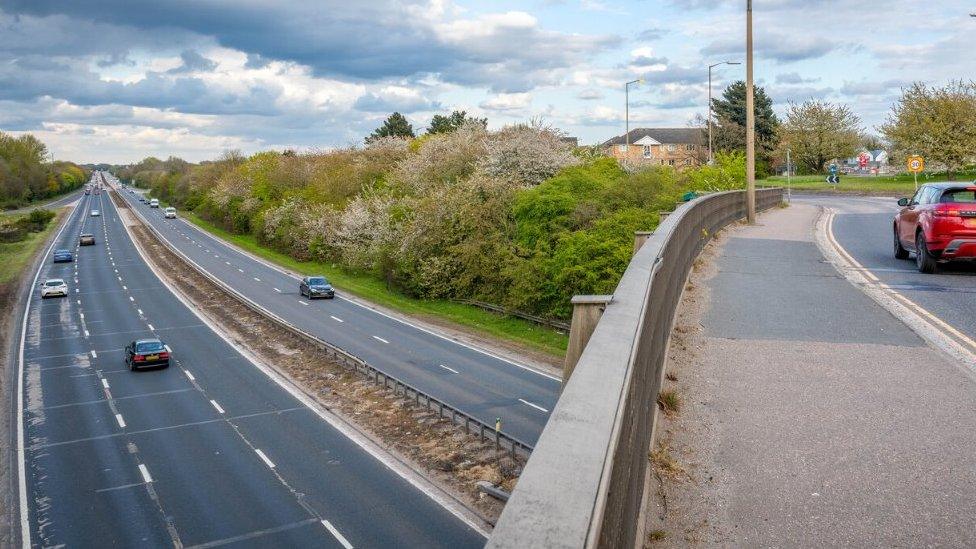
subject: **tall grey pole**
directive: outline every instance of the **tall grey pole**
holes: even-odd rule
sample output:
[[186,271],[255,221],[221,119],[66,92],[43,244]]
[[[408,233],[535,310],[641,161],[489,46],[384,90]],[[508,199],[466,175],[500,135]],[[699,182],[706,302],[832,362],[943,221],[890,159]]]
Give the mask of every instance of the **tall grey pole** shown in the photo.
[[788,147],[786,151],[787,171],[787,203],[789,204],[791,201],[791,174],[792,170],[791,161],[791,151]]
[[713,150],[712,125],[713,116],[712,101],[712,68],[716,65],[710,65],[708,68],[708,105],[707,114],[708,136],[708,164],[710,165],[714,163]]
[[747,58],[746,62],[747,66],[746,101],[747,118],[746,129],[746,145],[747,221],[753,225],[756,221],[755,180],[755,117],[754,94],[753,63],[753,23],[752,0],[747,0],[747,33],[746,42]]

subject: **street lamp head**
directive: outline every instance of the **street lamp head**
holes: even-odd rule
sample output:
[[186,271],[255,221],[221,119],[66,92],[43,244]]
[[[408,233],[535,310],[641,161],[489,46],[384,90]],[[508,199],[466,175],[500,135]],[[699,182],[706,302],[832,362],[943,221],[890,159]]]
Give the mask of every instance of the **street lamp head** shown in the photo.
[[731,65],[740,65],[743,63],[739,62],[731,61],[726,61],[726,64]]

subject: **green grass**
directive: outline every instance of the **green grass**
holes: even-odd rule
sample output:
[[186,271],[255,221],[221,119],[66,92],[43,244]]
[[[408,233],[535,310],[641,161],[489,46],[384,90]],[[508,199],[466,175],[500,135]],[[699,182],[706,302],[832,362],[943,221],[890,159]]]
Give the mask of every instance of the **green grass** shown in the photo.
[[0,243],[0,284],[6,284],[15,280],[31,262],[33,258],[50,235],[58,227],[62,214],[60,214],[47,225],[43,231],[35,233],[29,233],[24,240],[12,243]]
[[[834,192],[869,195],[896,196],[911,196],[915,191],[915,183],[911,174],[903,173],[895,175],[871,176],[858,176],[842,175],[840,184],[836,186],[827,184],[825,175],[805,175],[792,177],[792,190],[811,192]],[[935,174],[919,174],[918,184],[932,182],[946,181],[947,177],[942,173]],[[787,178],[783,176],[773,176],[757,182],[758,184],[782,186],[787,186]],[[956,181],[970,181],[976,178],[976,173],[962,173],[956,175]]]
[[263,259],[276,264],[294,272],[306,275],[319,274],[326,276],[336,287],[376,304],[408,314],[443,319],[485,335],[517,343],[556,356],[564,356],[568,340],[566,335],[521,319],[505,316],[468,305],[442,300],[424,300],[412,298],[387,288],[382,280],[368,273],[353,272],[332,264],[310,261],[299,261],[287,255],[267,248],[258,243],[254,236],[234,234],[220,228],[190,212],[181,212],[182,216],[199,227]]

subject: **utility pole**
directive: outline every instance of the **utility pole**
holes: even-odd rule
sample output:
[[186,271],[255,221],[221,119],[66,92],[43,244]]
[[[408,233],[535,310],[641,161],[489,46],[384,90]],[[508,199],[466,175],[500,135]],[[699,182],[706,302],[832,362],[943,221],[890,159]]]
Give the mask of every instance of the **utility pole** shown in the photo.
[[746,108],[747,112],[746,133],[746,170],[747,220],[749,224],[754,224],[756,220],[755,179],[755,118],[753,64],[753,23],[752,0],[747,0],[746,45]]
[[732,65],[740,65],[741,62],[724,61],[716,64],[709,65],[708,70],[708,118],[707,122],[708,126],[708,164],[710,165],[714,163],[712,129],[713,114],[712,103],[712,68],[725,64]]
[[638,84],[643,82],[643,78],[639,78],[625,83],[625,147],[624,160],[626,161],[629,154],[629,87],[633,84]]
[[791,178],[792,174],[791,155],[791,151],[788,147],[786,151],[787,173],[787,203],[789,204],[791,201]]

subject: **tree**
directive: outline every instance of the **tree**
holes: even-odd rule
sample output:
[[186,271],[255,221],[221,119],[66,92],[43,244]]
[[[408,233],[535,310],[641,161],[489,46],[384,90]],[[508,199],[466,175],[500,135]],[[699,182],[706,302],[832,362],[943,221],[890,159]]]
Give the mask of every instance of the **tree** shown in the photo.
[[367,144],[384,137],[398,137],[411,138],[415,137],[414,131],[412,126],[404,116],[398,112],[394,112],[388,117],[380,127],[373,131],[371,135],[365,139]]
[[[724,91],[721,98],[713,98],[712,107],[717,121],[713,131],[714,150],[722,152],[746,152],[746,124],[747,120],[746,101],[746,85],[744,81],[736,81],[728,86]],[[772,107],[772,101],[763,88],[756,86],[754,90],[756,155],[757,176],[761,177],[768,173],[772,153],[776,146],[776,137],[779,121]]]
[[791,150],[793,162],[805,173],[820,173],[829,161],[853,156],[857,151],[861,143],[862,130],[859,117],[845,105],[834,105],[828,102],[811,99],[799,105],[791,102],[786,113],[786,119],[780,129],[781,138],[780,151]]
[[954,179],[954,173],[960,170],[976,156],[976,83],[957,81],[940,88],[917,82],[902,91],[902,96],[893,107],[886,121],[879,129],[891,143],[895,153],[901,156],[916,154],[922,155],[928,163],[944,166],[950,180]]
[[449,116],[444,116],[439,114],[434,115],[426,131],[428,134],[445,133],[456,131],[465,123],[480,123],[484,128],[487,124],[487,118],[482,118],[468,117],[465,111],[459,111],[455,110]]
[[880,150],[888,150],[888,144],[880,137],[874,134],[866,133],[861,136],[860,146],[869,151]]

